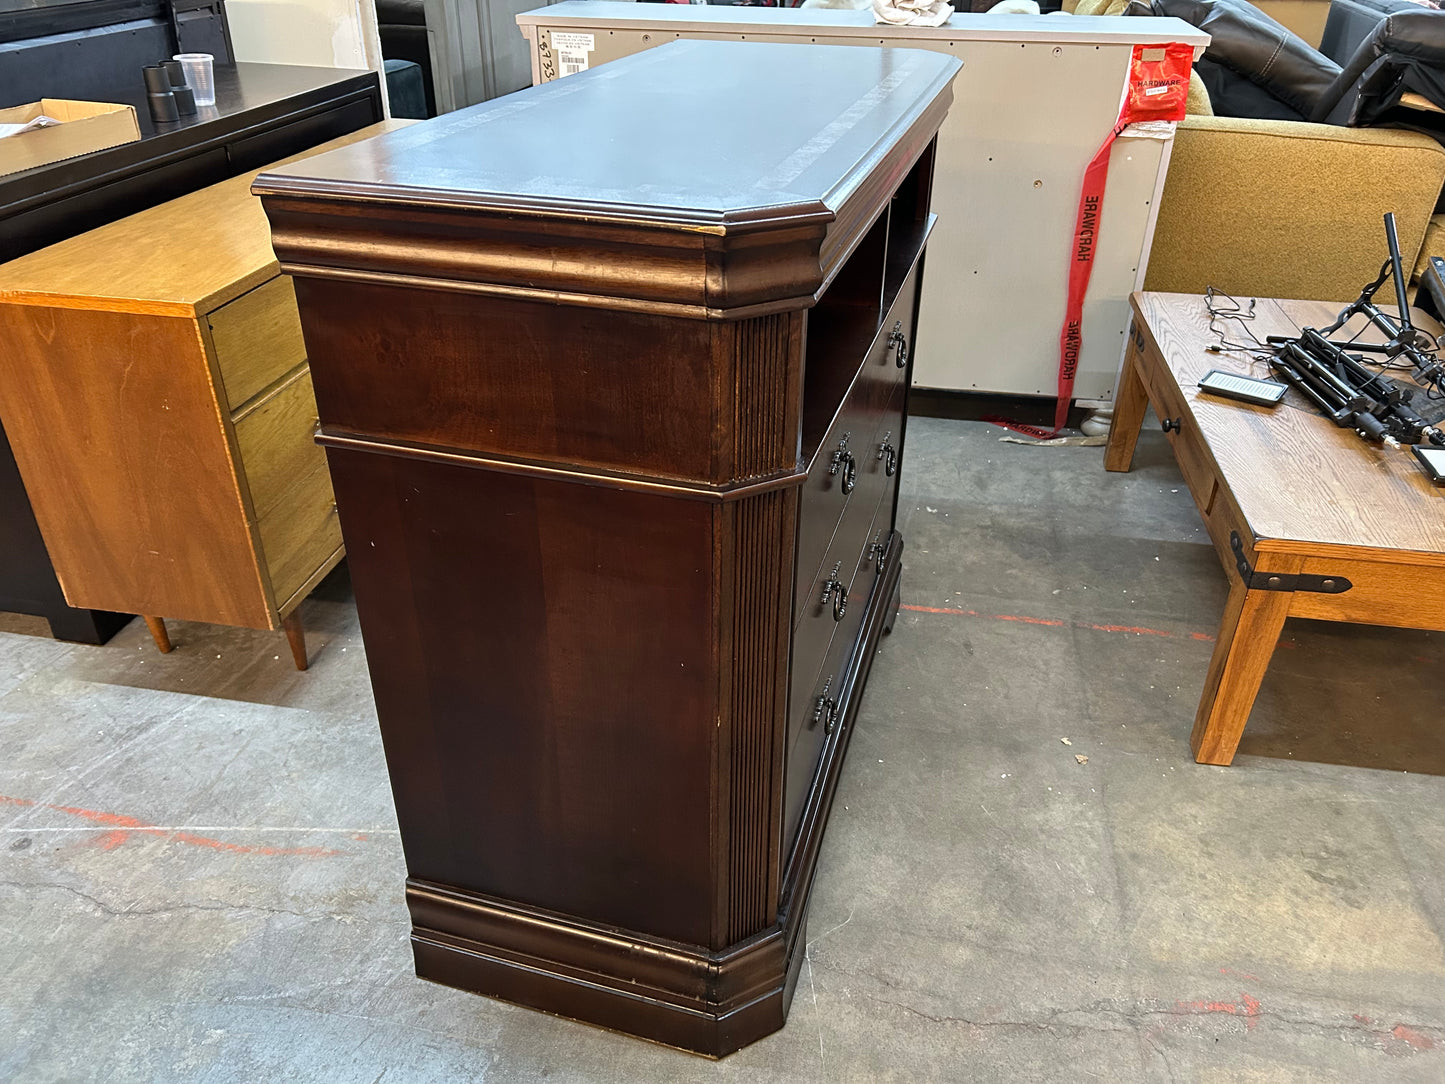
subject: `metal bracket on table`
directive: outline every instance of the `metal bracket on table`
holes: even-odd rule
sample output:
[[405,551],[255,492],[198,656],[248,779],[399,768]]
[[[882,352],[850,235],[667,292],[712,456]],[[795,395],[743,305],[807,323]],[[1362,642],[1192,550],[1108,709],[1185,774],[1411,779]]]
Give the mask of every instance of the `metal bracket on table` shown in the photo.
[[1243,541],[1237,531],[1231,531],[1230,538],[1231,548],[1235,556],[1237,569],[1246,587],[1253,590],[1286,591],[1300,591],[1337,594],[1350,590],[1353,585],[1349,579],[1338,576],[1323,576],[1311,574],[1292,574],[1254,571],[1245,555]]

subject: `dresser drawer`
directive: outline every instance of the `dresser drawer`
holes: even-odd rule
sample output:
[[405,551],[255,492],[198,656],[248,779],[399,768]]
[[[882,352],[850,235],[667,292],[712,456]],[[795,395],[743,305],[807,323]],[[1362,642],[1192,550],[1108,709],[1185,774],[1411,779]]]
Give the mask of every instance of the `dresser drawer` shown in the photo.
[[[876,427],[877,419],[869,408],[863,384],[855,384],[813,460],[799,498],[798,546],[795,562],[798,596],[815,579],[835,532],[856,488],[860,456],[866,455],[867,440]],[[795,619],[800,613],[800,602],[795,602]]]
[[[825,620],[834,626],[825,649],[815,663],[799,656],[803,634],[796,632],[793,677],[790,689],[787,734],[788,755],[785,764],[784,811],[784,842],[791,844],[821,753],[841,711],[842,687],[856,647],[868,601],[879,580],[879,552],[865,543],[840,572],[839,579],[846,584],[843,617],[834,623],[832,607],[828,607]],[[876,516],[867,522],[860,536],[868,540],[874,531],[880,531],[886,552],[892,503],[879,502]]]
[[915,329],[914,314],[919,269],[917,263],[905,279],[881,324],[878,336],[870,352],[860,378],[869,388],[867,394],[870,400],[881,405],[888,403],[896,391],[903,384],[907,371],[908,357],[912,350]]
[[293,284],[289,277],[281,274],[209,314],[207,319],[228,405],[233,412],[276,380],[305,361],[306,355]]
[[314,436],[317,424],[317,412],[310,374],[304,367],[259,402],[236,418],[235,429],[244,472],[251,493],[255,517],[259,520],[269,515],[293,484],[325,465],[324,451],[315,443]]
[[[801,616],[801,599],[825,571],[822,560],[846,508],[855,502],[869,506],[878,491],[874,485],[886,462],[895,464],[902,431],[903,386],[907,370],[907,352],[912,348],[918,269],[916,264],[900,289],[832,425],[814,457],[800,496],[798,546],[795,564],[795,620]],[[844,493],[844,471],[852,470],[852,491]]]
[[259,526],[263,553],[277,607],[283,607],[341,546],[342,541],[329,472],[323,460],[319,467],[294,483],[285,493],[269,514],[260,519]]
[[[880,384],[865,379],[861,369],[828,433],[814,456],[800,495],[798,545],[795,563],[795,621],[802,617],[805,592],[838,557],[823,559],[848,509],[857,503],[868,507],[864,517],[872,516],[869,501],[870,460],[874,452],[872,440],[882,416],[883,402],[879,400]],[[870,352],[870,359],[883,348],[881,338]]]
[[878,469],[879,486],[867,494],[867,503],[851,503],[826,553],[819,575],[806,593],[795,598],[792,668],[794,680],[790,695],[788,730],[790,742],[804,719],[796,699],[807,691],[799,686],[798,678],[806,685],[827,654],[834,636],[860,617],[877,571],[877,560],[886,550],[892,523],[893,494],[897,475],[886,475]]
[[[861,540],[850,533],[844,517],[851,517],[854,532],[873,515],[880,494],[897,473],[904,390],[901,384],[867,387],[869,394],[888,393],[893,397],[879,408],[869,401],[866,415],[861,409],[852,416],[859,422],[870,421],[875,428],[870,437],[861,439],[855,431],[851,432],[845,451],[850,458],[853,483],[852,492],[844,498],[835,476],[827,479],[834,482],[833,499],[843,499],[843,506],[832,520],[828,501],[815,496],[831,492],[815,485],[814,474],[827,475],[828,462],[815,461],[800,503],[799,549],[795,567],[794,624],[802,622],[810,604],[815,604],[820,584],[825,582],[835,562],[854,552]],[[808,547],[828,547],[829,555],[821,560],[808,554]],[[833,547],[833,541],[847,535],[843,547]],[[837,451],[842,441],[832,445]]]

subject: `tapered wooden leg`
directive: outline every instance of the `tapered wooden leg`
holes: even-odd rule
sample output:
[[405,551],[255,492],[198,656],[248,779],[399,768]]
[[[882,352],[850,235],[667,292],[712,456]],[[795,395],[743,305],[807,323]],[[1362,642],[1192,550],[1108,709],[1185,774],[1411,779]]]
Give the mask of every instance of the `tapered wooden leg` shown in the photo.
[[1191,735],[1191,747],[1197,762],[1216,765],[1229,765],[1232,761],[1291,604],[1292,592],[1252,590],[1236,579],[1232,586]]
[[164,620],[159,617],[145,616],[144,619],[158,649],[163,654],[170,653],[173,649]]
[[293,610],[291,614],[283,619],[283,627],[288,639],[296,669],[300,671],[308,670],[308,663],[303,624],[298,610]]
[[1107,471],[1126,472],[1130,470],[1148,402],[1147,394],[1139,368],[1143,360],[1143,348],[1137,339],[1138,331],[1131,328],[1130,346],[1120,376],[1120,382],[1115,394],[1114,412],[1105,453],[1105,467]]

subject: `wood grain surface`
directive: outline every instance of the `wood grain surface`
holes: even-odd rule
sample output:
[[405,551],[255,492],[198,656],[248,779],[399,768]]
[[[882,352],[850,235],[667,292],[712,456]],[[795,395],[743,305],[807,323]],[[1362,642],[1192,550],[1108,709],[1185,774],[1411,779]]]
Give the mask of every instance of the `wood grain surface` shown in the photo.
[[316,405],[309,372],[303,368],[296,371],[270,394],[235,419],[234,428],[255,516],[260,520],[270,516],[290,488],[315,471],[325,469],[325,454],[313,439],[317,424]]
[[[339,561],[341,541],[323,455],[313,442],[316,415],[292,285],[278,274],[264,214],[249,190],[250,173],[121,220],[0,266],[0,339],[6,347],[0,406],[59,581],[73,605],[172,618],[276,629],[305,589]],[[332,142],[336,147],[402,126],[388,121]]]
[[[915,267],[927,236],[931,146],[954,68],[924,53],[798,48],[796,67],[766,49],[692,43],[613,63],[581,78],[513,96],[257,181],[284,270],[293,275],[406,856],[417,974],[718,1056],[781,1026],[802,962],[809,887],[848,735],[878,639],[895,606],[901,554],[889,450],[901,456],[909,362],[879,331],[888,312],[910,342],[917,313]],[[799,488],[849,390],[858,488],[845,503],[835,488],[807,510]],[[807,578],[832,546],[848,602],[806,618],[807,634],[792,635],[799,531],[809,539]],[[704,127],[696,124],[713,82],[749,80],[765,81]],[[806,727],[816,675],[834,666],[835,726]]]
[[[423,123],[419,127],[257,177],[283,268],[304,277],[403,283],[411,287],[690,316],[741,318],[805,307],[824,292],[880,209],[930,143],[949,104],[957,59],[914,50],[841,51],[821,46],[679,41],[602,67]],[[729,86],[772,84],[786,110],[755,95],[734,96],[730,110],[701,127],[696,118],[716,113],[698,89],[711,79]]]
[[0,408],[60,580],[71,605],[266,628],[270,621],[223,418],[196,320],[146,314],[58,309],[0,304],[0,340],[6,344],[6,379],[0,382]]
[[[1336,546],[1360,549],[1373,559],[1445,567],[1445,493],[1431,485],[1419,470],[1409,450],[1372,445],[1321,416],[1293,389],[1273,411],[1201,393],[1196,383],[1210,368],[1269,378],[1267,367],[1242,353],[1208,353],[1204,347],[1216,342],[1203,296],[1138,293],[1132,299],[1173,373],[1182,402],[1186,404],[1243,516],[1257,538],[1256,549],[1329,555]],[[1250,329],[1261,341],[1269,334],[1296,335],[1300,326],[1327,327],[1341,306],[1330,303],[1260,299]],[[1232,342],[1245,340],[1238,321],[1220,321]],[[1357,318],[1333,337],[1342,340],[1360,330],[1364,322]],[[1371,327],[1360,335],[1361,341],[1381,342],[1382,336]]]
[[328,453],[338,498],[344,508],[347,546],[409,868],[443,883],[695,944],[712,941],[710,784],[719,685],[712,610],[713,505],[333,449]]
[[318,568],[340,550],[342,541],[330,479],[325,464],[318,464],[312,471],[296,481],[283,495],[270,512],[259,520],[258,527],[266,567],[276,608],[285,611],[285,604],[303,585],[313,581]]
[[208,314],[206,319],[230,410],[238,410],[270,384],[306,360],[305,346],[297,309],[294,286],[288,276],[278,275]]
[[[263,210],[249,189],[257,172],[250,172],[141,212],[0,265],[0,301],[31,301],[52,306],[177,315],[206,313],[280,273]],[[413,121],[388,119],[276,164],[298,161],[323,149],[339,147],[407,126]]]

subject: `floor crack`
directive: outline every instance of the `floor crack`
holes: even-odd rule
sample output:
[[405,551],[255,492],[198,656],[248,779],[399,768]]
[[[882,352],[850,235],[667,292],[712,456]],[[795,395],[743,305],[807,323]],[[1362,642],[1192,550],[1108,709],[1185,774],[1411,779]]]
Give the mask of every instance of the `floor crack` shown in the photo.
[[[982,1029],[1007,1029],[1118,1032],[1150,1018],[1171,1018],[1178,1019],[1226,1016],[1240,1020],[1248,1030],[1263,1021],[1282,1026],[1334,1035],[1348,1032],[1382,1044],[1395,1040],[1405,1043],[1415,1052],[1445,1050],[1445,1024],[1424,1024],[1397,1022],[1393,1025],[1356,1020],[1320,1021],[1285,1013],[1263,1010],[1254,998],[1246,999],[1243,1004],[1227,1003],[1178,1003],[1172,1006],[1148,1005],[1128,1009],[1099,1004],[1057,1010],[1032,1019],[977,1020],[965,1016],[935,1015],[902,1001],[865,994],[871,1000],[939,1024],[953,1024]],[[1121,1026],[1101,1026],[1077,1020],[1070,1017],[1104,1017],[1117,1019]]]

